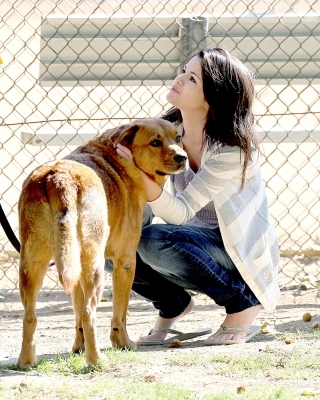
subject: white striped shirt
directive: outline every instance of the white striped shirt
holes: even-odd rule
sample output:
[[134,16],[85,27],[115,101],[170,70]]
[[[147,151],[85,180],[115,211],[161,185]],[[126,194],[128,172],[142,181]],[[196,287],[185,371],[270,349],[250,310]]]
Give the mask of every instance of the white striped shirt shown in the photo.
[[280,295],[278,281],[279,249],[275,232],[269,214],[266,192],[262,179],[258,151],[255,151],[248,165],[243,189],[240,192],[241,177],[244,155],[238,146],[220,146],[214,145],[210,148],[207,143],[201,162],[201,167],[184,191],[179,194],[175,191],[172,178],[168,179],[159,198],[149,203],[154,215],[161,218],[160,222],[180,225],[185,223],[210,201],[213,201],[218,219],[221,233],[225,248],[243,278],[267,311],[274,311]]

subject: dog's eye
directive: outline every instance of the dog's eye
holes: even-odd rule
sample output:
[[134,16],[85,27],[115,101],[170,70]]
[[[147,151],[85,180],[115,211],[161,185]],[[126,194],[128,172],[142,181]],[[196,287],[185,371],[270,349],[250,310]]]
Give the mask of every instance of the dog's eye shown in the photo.
[[180,143],[182,139],[182,136],[177,136],[176,139],[176,143]]
[[163,144],[162,143],[159,139],[157,139],[153,140],[150,144],[150,146],[155,147],[159,147]]

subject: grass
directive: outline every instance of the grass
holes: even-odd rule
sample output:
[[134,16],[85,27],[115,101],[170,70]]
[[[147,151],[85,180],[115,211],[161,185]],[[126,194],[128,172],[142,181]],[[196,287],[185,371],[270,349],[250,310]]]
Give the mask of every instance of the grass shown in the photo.
[[[104,352],[104,357],[96,365],[86,366],[84,352],[83,354],[57,355],[49,359],[43,357],[34,368],[21,369],[27,371],[34,371],[41,374],[52,375],[83,375],[92,374],[97,375],[111,371],[113,372],[118,370],[123,365],[140,365],[147,363],[148,359],[147,355],[128,350],[118,351],[120,350],[111,349]],[[0,366],[0,372],[10,369],[11,370],[20,370],[13,363],[12,365]]]
[[270,375],[274,378],[279,379],[294,378],[295,376],[301,379],[307,379],[311,377],[320,378],[320,345],[313,348],[310,346],[307,351],[296,346],[291,347],[287,349],[279,349],[275,350],[267,349],[258,353],[247,355],[206,354],[198,354],[200,353],[181,355],[172,355],[167,360],[170,364],[187,367],[200,365],[213,370],[215,374],[226,376],[245,377],[252,377],[262,373]]
[[286,332],[286,334],[284,334],[278,335],[274,338],[279,341],[283,341],[286,339],[284,338],[289,338],[297,342],[301,340],[307,341],[314,340],[319,340],[320,338],[320,329],[312,329],[311,327],[309,331],[304,331],[300,329],[298,329],[294,332]]
[[315,400],[319,400],[320,396],[319,392],[311,391],[293,391],[283,387],[268,387],[264,386],[247,389],[243,387],[236,390],[223,390],[217,393],[208,392],[202,395],[176,385],[160,382],[142,382],[136,381],[116,382],[112,381],[95,379],[87,382],[68,383],[54,382],[49,382],[40,384],[33,382],[10,386],[0,384],[0,398],[3,400],[12,400],[16,399],[23,400],[42,400],[42,398],[64,400],[74,399],[81,400],[94,399],[123,400],[221,400],[291,400],[304,399],[311,397]]
[[13,386],[9,390],[0,384],[0,398],[3,400],[20,399],[18,400],[26,399],[27,400],[32,399],[39,400],[44,398],[51,399],[67,400],[71,399],[84,400],[90,399],[127,400],[153,400],[157,399],[162,400],[182,400],[192,398],[189,390],[177,387],[174,385],[161,382],[148,383],[142,382],[109,382],[105,379],[92,381],[75,385],[70,383],[64,384],[59,383],[53,384],[38,384],[33,382],[29,384]]
[[306,391],[298,392],[294,393],[286,388],[282,387],[277,388],[271,387],[260,387],[258,388],[252,388],[248,389],[242,388],[242,390],[234,391],[225,391],[219,394],[209,394],[204,396],[203,400],[264,400],[295,400],[307,398],[310,396],[313,400],[320,399],[320,394],[313,391]]
[[[96,366],[86,367],[84,354],[63,356],[59,355],[51,359],[43,359],[33,368],[26,371],[19,371],[15,365],[0,366],[0,386],[0,398],[4,400],[15,399],[23,400],[28,399],[68,399],[149,400],[293,400],[310,398],[320,400],[320,337],[319,332],[312,331],[305,333],[299,331],[294,334],[277,336],[271,343],[272,347],[255,348],[251,354],[240,355],[244,352],[237,347],[237,351],[219,352],[213,348],[207,352],[163,349],[160,365],[162,366],[162,372],[150,372],[158,362],[156,353],[111,350],[105,351],[103,359]],[[194,391],[191,384],[186,387],[186,381],[182,382],[171,377],[179,376],[184,378],[184,374],[197,383],[197,375],[205,374],[205,384],[200,384],[201,392]],[[284,339],[290,337],[293,344],[288,345],[284,344]],[[312,389],[302,389],[305,385],[317,385]],[[11,375],[16,379],[11,382],[5,378]],[[221,377],[221,385],[216,383]]]

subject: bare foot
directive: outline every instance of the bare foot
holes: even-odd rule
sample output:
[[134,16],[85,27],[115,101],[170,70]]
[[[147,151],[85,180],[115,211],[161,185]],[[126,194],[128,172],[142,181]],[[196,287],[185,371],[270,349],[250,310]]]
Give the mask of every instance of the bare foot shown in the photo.
[[[171,319],[166,319],[159,316],[158,317],[155,324],[154,329],[161,328],[165,328],[169,329],[172,328],[177,321],[192,311],[194,307],[195,303],[193,298],[191,297],[189,304],[183,313],[176,317]],[[165,339],[168,333],[164,332],[152,332],[150,335],[146,336],[142,336],[137,339],[137,342],[151,341],[161,341]]]
[[[233,328],[237,327],[246,328],[250,328],[254,320],[258,314],[262,307],[261,305],[257,305],[240,312],[232,314],[227,314],[224,323],[222,324],[228,328]],[[235,334],[230,333],[226,334],[227,333],[223,333],[219,330],[211,336],[206,340],[218,340],[243,339],[246,335],[246,333],[233,333]]]

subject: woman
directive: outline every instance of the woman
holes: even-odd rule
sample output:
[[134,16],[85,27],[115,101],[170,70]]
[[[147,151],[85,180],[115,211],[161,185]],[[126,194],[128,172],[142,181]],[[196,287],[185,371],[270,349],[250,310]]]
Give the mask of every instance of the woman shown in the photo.
[[[144,181],[153,215],[161,218],[166,223],[149,225],[143,228],[137,256],[137,266],[133,290],[153,302],[159,313],[154,327],[149,334],[138,339],[138,345],[163,343],[175,322],[191,312],[194,306],[194,300],[185,288],[209,295],[217,304],[225,307],[226,316],[219,330],[205,340],[205,344],[227,344],[245,342],[261,331],[250,327],[263,306],[268,311],[274,311],[279,295],[277,271],[279,260],[279,251],[275,233],[269,217],[266,194],[261,176],[259,162],[258,140],[253,128],[254,120],[252,110],[254,95],[253,75],[236,57],[226,50],[219,48],[200,50],[186,65],[181,74],[177,76],[167,95],[167,100],[174,106],[162,117],[179,126],[183,147],[188,155],[190,166],[189,170],[170,178],[163,189],[143,174]],[[117,152],[130,160],[131,153],[126,147],[119,145]]]

